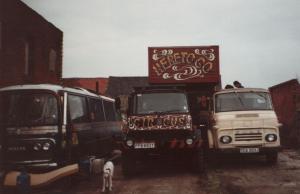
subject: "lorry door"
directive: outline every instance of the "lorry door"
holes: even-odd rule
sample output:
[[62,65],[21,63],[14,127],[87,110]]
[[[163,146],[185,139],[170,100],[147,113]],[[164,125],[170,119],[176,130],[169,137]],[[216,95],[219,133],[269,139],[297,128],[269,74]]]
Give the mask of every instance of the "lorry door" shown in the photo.
[[86,97],[73,94],[68,94],[68,102],[70,127],[71,141],[72,146],[75,148],[78,155],[79,156],[89,155],[92,154],[94,146],[93,145],[94,136],[92,130],[91,122],[90,121],[88,112],[87,99]]
[[105,119],[105,115],[103,107],[103,100],[101,99],[95,99],[91,98],[89,101],[91,118],[92,126],[93,133],[95,137],[94,136],[96,143],[96,149],[94,150],[97,155],[100,156],[106,155],[108,151],[106,148],[106,143],[108,136],[107,127],[107,123]]
[[105,100],[103,101],[105,116],[107,124],[106,131],[107,129],[107,136],[105,148],[108,150],[112,150],[112,149],[114,145],[114,138],[113,136],[118,132],[119,126],[117,123],[116,114],[114,103],[115,102],[109,101],[105,101]]

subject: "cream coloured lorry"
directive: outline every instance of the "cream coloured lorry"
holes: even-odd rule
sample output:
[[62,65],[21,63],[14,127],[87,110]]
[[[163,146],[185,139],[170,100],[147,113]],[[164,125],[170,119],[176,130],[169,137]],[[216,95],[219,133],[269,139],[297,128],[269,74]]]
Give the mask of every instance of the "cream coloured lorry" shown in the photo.
[[266,156],[267,162],[273,164],[277,163],[278,151],[280,148],[279,123],[273,108],[270,95],[268,90],[251,88],[233,88],[219,91],[214,94],[213,98],[214,104],[211,128],[208,131],[209,148],[211,148],[218,152],[225,153],[252,154],[262,154]]

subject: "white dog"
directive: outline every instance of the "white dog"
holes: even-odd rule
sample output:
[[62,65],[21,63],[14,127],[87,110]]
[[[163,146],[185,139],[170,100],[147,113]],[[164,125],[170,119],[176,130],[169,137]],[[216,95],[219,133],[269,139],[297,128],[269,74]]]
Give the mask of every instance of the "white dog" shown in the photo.
[[106,188],[108,188],[110,192],[111,190],[112,192],[112,181],[114,170],[114,165],[111,161],[107,161],[104,165],[103,170],[103,181],[102,192],[105,192]]

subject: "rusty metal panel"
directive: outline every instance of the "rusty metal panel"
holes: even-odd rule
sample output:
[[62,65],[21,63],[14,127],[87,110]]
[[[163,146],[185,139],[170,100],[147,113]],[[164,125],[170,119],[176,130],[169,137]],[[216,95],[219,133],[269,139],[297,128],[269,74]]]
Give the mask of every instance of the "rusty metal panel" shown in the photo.
[[270,86],[269,90],[271,94],[273,105],[279,120],[279,122],[283,123],[284,125],[286,124],[291,126],[294,121],[294,117],[297,110],[298,95],[299,97],[300,95],[300,86],[297,80],[296,79],[292,79],[292,80],[287,81],[271,87]]
[[192,47],[148,47],[149,73],[149,83],[160,83],[164,84],[179,83],[220,83],[219,58],[219,46],[194,46]]
[[282,125],[281,129],[280,127],[281,144],[286,146],[293,147],[299,145],[300,139],[300,113],[299,109],[300,105],[300,85],[297,79],[293,79],[288,81],[278,84],[269,88],[271,95],[275,111],[279,121]]

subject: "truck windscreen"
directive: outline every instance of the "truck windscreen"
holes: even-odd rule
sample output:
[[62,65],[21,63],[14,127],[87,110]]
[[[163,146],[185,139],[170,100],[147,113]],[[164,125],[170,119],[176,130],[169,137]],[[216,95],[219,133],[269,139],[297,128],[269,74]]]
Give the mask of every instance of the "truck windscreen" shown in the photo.
[[223,93],[216,95],[215,100],[215,111],[218,112],[238,111],[259,110],[272,110],[272,107],[270,97],[268,93],[264,92],[231,92],[229,93]]
[[177,92],[178,93],[175,92],[171,93],[148,93],[138,94],[135,96],[134,105],[135,105],[134,112],[136,114],[145,114],[166,113],[186,113],[189,111],[188,106],[186,94]]
[[0,118],[3,125],[10,126],[33,126],[52,125],[56,125],[58,122],[58,109],[57,100],[54,95],[48,94],[38,93],[40,94],[18,93],[14,92],[12,93],[6,93],[0,95]]

